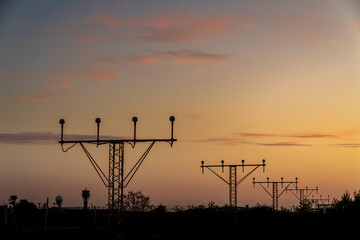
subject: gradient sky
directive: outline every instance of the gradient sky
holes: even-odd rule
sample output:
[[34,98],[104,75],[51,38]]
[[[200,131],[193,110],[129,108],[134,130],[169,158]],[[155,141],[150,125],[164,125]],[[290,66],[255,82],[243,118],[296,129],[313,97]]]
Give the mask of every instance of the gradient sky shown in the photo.
[[[267,160],[266,172],[257,171],[238,187],[238,205],[271,204],[271,200],[260,187],[252,188],[252,176],[259,180],[274,180],[299,178],[299,187],[319,187],[319,195],[338,198],[346,191],[359,190],[360,176],[360,0],[284,0],[202,1],[35,1],[5,1],[0,4],[0,197],[1,204],[14,194],[33,202],[45,202],[48,196],[52,203],[57,195],[63,195],[65,207],[82,205],[81,190],[86,187],[91,191],[90,203],[103,207],[107,202],[107,192],[79,145],[64,154],[58,142],[60,133],[59,118],[65,118],[65,139],[85,137],[96,133],[95,117],[101,117],[101,136],[132,137],[131,116],[138,116],[138,138],[162,138],[170,136],[169,115],[175,115],[175,136],[178,140],[171,149],[166,143],[157,143],[127,189],[150,195],[153,204],[180,205],[207,203],[214,200],[219,206],[228,203],[228,187],[208,171],[201,175],[200,162],[215,164],[223,160],[227,163],[261,163],[262,158]],[[147,144],[138,144],[135,149],[125,146],[125,167],[127,171],[147,148]],[[89,146],[89,150],[106,173],[108,161],[107,146]],[[279,204],[287,208],[299,202],[289,193],[280,198]]]

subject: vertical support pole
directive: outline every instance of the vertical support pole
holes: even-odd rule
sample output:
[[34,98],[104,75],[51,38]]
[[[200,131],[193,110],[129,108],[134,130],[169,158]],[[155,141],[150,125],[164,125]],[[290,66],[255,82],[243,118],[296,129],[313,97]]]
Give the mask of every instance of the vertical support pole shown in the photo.
[[230,207],[237,207],[237,179],[236,166],[229,166],[229,194],[230,200],[229,198],[230,203]]
[[121,202],[121,195],[123,192],[123,183],[122,185],[123,177],[123,161],[124,147],[124,143],[123,142],[119,143],[109,143],[109,172],[108,195],[108,205],[109,209],[116,210],[120,208]]
[[48,212],[49,202],[49,198],[47,197],[45,209],[45,219],[44,230],[47,230],[48,226]]
[[300,190],[300,205],[301,207],[304,202],[305,198],[304,193],[304,189],[300,189],[299,192]]
[[119,183],[118,187],[119,186],[120,193],[119,191],[120,199],[120,205],[118,211],[118,223],[117,221],[118,229],[118,235],[119,239],[123,239],[124,223],[123,225],[124,219],[124,142],[123,142],[119,144]]
[[123,223],[123,197],[124,191],[123,193],[124,184],[123,186],[124,170],[124,141],[119,143],[109,143],[109,168],[108,199],[109,221],[110,229],[117,229],[117,235],[122,235]]
[[273,184],[273,196],[272,194],[273,200],[273,208],[276,210],[278,210],[278,183],[276,182],[271,183]]

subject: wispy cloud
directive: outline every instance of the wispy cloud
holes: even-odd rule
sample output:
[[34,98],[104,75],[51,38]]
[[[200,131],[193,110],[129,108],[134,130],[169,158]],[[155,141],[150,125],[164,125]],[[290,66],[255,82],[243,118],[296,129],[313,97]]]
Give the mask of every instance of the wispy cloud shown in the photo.
[[250,143],[248,144],[252,144],[264,146],[277,147],[277,146],[284,147],[301,146],[313,146],[310,144],[305,144],[294,142],[271,142],[269,143]]
[[240,135],[244,137],[256,138],[267,137],[275,137],[280,136],[276,134],[260,133],[238,133],[238,135]]
[[284,137],[288,137],[299,138],[338,138],[342,137],[340,135],[330,134],[326,134],[310,133],[306,133],[302,134],[294,134],[284,135]]
[[8,101],[23,102],[32,102],[43,101],[48,100],[60,94],[71,91],[73,90],[73,86],[71,82],[71,78],[69,77],[65,77],[60,79],[54,83],[46,87],[46,89],[41,93],[28,96],[24,97],[19,97],[7,98]]
[[105,81],[110,80],[112,80],[119,76],[119,73],[115,71],[97,71],[99,72],[95,72],[89,73],[90,82],[98,86],[102,86],[105,85]]
[[113,15],[97,15],[86,18],[86,21],[109,27],[122,27],[129,32],[133,34],[135,38],[142,41],[157,42],[161,43],[166,42],[206,42],[233,32],[239,33],[247,29],[252,26],[252,21],[246,20],[240,21],[236,21],[234,17],[216,14],[205,14],[198,12],[190,11],[175,13],[167,11],[164,11],[160,13],[158,12],[143,16],[137,17],[117,17]]
[[[21,133],[0,133],[0,144],[4,144],[27,145],[40,145],[57,144],[60,139],[60,134],[57,134],[49,132],[23,132]],[[90,135],[70,134],[66,134],[64,141],[65,140],[80,140],[78,139],[85,140],[94,140],[97,138],[96,135]],[[115,137],[107,136],[101,136],[100,139],[110,139]]]
[[233,145],[246,144],[243,139],[236,138],[224,137],[215,137],[211,138],[195,139],[190,139],[186,141],[190,142],[194,142],[211,143],[219,143],[227,145]]
[[48,144],[53,144],[60,140],[60,136],[57,134],[55,134],[47,132],[24,132],[22,133],[0,133],[0,143],[5,144],[41,144],[39,145]]
[[169,64],[173,66],[177,66],[195,64],[202,64],[225,61],[227,58],[228,60],[228,55],[224,54],[210,53],[201,51],[182,49],[184,50],[170,51],[159,51],[150,53],[147,55],[129,55],[128,58],[129,60],[138,64],[143,64],[147,65],[154,64]]
[[287,147],[306,146],[312,146],[311,144],[307,144],[290,141],[288,143],[287,141],[281,142],[255,142],[246,140],[242,138],[223,137],[220,137],[216,138],[209,138],[193,140],[188,141],[195,142],[214,143],[218,143],[226,145],[255,145],[259,146],[276,147]]
[[333,144],[329,146],[339,147],[352,148],[360,148],[360,143],[342,143],[338,144]]
[[[207,16],[192,12],[175,14],[167,13],[163,13],[142,17],[143,18],[132,19],[132,27],[138,30],[137,38],[144,41],[157,42],[186,42],[190,41],[205,42],[224,33],[224,32],[230,28],[230,21],[229,17],[210,15]],[[250,26],[247,25],[243,28],[245,29]]]
[[168,76],[174,74],[173,72],[169,71],[151,71],[142,69],[138,69],[134,71],[133,74],[144,76]]
[[[216,143],[227,145],[252,145],[274,147],[306,147],[315,146],[320,143],[318,141],[314,142],[315,139],[319,139],[323,140],[327,147],[337,147],[356,148],[360,147],[359,139],[353,138],[347,138],[351,135],[358,135],[358,131],[352,131],[340,134],[328,133],[316,133],[310,132],[294,134],[255,133],[247,132],[236,133],[234,136],[226,137],[207,138],[192,140],[188,140],[193,142]],[[343,139],[344,143],[328,144],[331,142],[338,141]],[[350,144],[349,141],[353,141]]]
[[191,115],[190,113],[187,117],[190,119],[203,119],[203,116],[199,114],[193,113]]
[[309,138],[307,139],[314,138],[332,138],[330,139],[336,138],[340,138],[344,136],[342,135],[336,134],[332,134],[312,133],[308,133],[288,134],[281,134],[261,133],[252,133],[242,132],[237,134],[240,135],[240,136],[248,138],[293,138]]

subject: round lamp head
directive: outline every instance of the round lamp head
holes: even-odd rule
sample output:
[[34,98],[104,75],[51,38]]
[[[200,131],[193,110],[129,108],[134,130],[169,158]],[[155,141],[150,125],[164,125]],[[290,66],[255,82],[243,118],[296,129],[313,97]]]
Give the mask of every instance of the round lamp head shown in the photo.
[[174,116],[170,116],[170,121],[173,122],[175,121],[175,117]]
[[201,164],[204,164],[204,161],[201,161]]
[[62,126],[65,122],[65,120],[64,119],[60,119],[59,122]]
[[101,121],[101,119],[100,118],[96,118],[95,121],[95,122],[99,124]]
[[221,160],[222,165],[224,162],[224,160]]
[[138,120],[136,116],[135,115],[132,119],[132,120],[135,124]]
[[56,196],[55,200],[57,204],[60,204],[58,205],[62,204],[63,200],[63,197],[61,195],[57,195],[59,196]]

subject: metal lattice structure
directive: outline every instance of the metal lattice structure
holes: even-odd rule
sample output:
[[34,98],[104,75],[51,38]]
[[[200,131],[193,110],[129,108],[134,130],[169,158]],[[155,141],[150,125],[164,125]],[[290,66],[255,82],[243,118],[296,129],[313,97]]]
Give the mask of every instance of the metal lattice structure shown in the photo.
[[308,199],[310,195],[314,192],[316,192],[317,195],[318,193],[318,187],[314,188],[310,188],[306,187],[304,188],[287,188],[286,191],[287,192],[289,191],[290,192],[299,200],[300,206],[304,204],[305,202],[309,202],[310,200]]
[[119,209],[123,202],[123,179],[124,173],[123,175],[124,165],[124,143],[110,143],[109,146],[109,170],[108,177],[109,175],[108,188],[108,205],[110,209]]
[[319,210],[320,209],[324,209],[330,206],[331,206],[330,199],[330,195],[328,195],[328,198],[322,198],[322,195],[320,195],[320,198],[314,198],[314,196],[311,197],[313,198],[309,200],[314,204],[314,208]]
[[[229,185],[229,201],[230,207],[237,207],[237,186],[242,182],[251,174],[257,169],[261,166],[263,167],[263,171],[265,171],[265,160],[262,160],[262,164],[245,164],[244,160],[240,161],[243,163],[239,164],[234,164],[226,165],[224,164],[224,160],[222,160],[220,165],[204,165],[204,161],[201,161],[202,174],[203,172],[204,174],[204,168],[208,169],[228,185]],[[222,172],[224,172],[224,168],[229,168],[229,179],[228,181],[226,180],[212,169],[213,168],[218,168],[220,167],[222,168]],[[237,181],[237,167],[241,167],[243,173],[245,167],[254,167],[250,172],[245,175],[239,180]]]
[[[269,181],[269,178],[267,178],[267,181],[260,181],[256,182],[254,177],[253,179],[253,183],[254,189],[256,184],[259,184],[272,199],[272,205],[274,210],[278,210],[279,200],[279,199],[282,195],[290,186],[295,186],[293,187],[297,188],[297,184],[298,182],[296,177],[295,180],[296,181],[283,181],[283,178],[281,178],[281,181]],[[272,186],[272,193],[267,190],[269,187],[270,183]],[[284,188],[281,192],[279,192],[279,188],[278,186],[280,183],[282,188]],[[267,188],[265,188],[263,184],[267,184]],[[284,186],[284,184],[286,184],[285,189]]]
[[[101,119],[97,117],[95,121],[97,124],[97,135],[96,139],[90,140],[70,140],[68,141],[64,140],[63,133],[65,122],[63,118],[59,121],[61,125],[61,138],[60,143],[64,152],[66,152],[71,148],[78,144],[80,145],[103,183],[108,188],[108,200],[109,218],[116,218],[118,228],[122,224],[123,220],[124,205],[123,204],[124,188],[126,188],[152,148],[156,142],[165,142],[169,143],[171,147],[177,139],[173,138],[173,129],[175,117],[171,115],[170,119],[171,125],[171,138],[157,139],[140,139],[136,138],[136,124],[138,120],[137,117],[133,117],[132,120],[134,124],[134,138],[130,138],[100,139],[99,132]],[[125,160],[124,156],[125,142],[135,148],[136,143],[147,143],[149,141],[150,145],[140,158],[126,175],[124,169]],[[97,146],[109,144],[109,158],[108,177],[106,175],[86,148],[84,144],[95,144]],[[67,144],[73,144],[66,149],[63,146]]]

